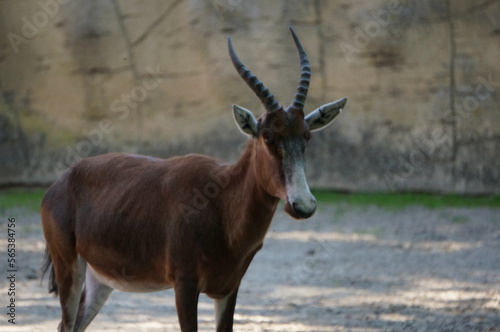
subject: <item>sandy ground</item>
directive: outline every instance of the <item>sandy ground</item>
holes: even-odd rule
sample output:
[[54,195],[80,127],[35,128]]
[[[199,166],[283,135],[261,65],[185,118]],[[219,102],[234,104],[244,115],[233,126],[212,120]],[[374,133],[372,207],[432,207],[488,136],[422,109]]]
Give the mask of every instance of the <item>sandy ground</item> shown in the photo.
[[[356,207],[341,204],[323,205],[313,219],[299,222],[291,219],[281,212],[276,215],[262,250],[256,257],[242,283],[235,318],[235,331],[500,331],[500,209],[476,208],[452,208],[432,210],[416,207],[395,211],[390,211],[375,207]],[[43,258],[44,243],[37,214],[12,209],[2,215],[0,247],[3,276],[0,281],[2,314],[0,324],[0,331],[55,331],[59,321],[60,311],[57,300],[47,294],[47,282],[40,283],[38,270]],[[164,292],[145,294],[114,292],[88,331],[179,331],[171,289]],[[18,271],[16,275],[16,325],[7,323],[6,306],[10,298],[7,294],[7,217],[16,217],[16,255]],[[199,331],[214,331],[212,302],[202,295],[199,306]]]

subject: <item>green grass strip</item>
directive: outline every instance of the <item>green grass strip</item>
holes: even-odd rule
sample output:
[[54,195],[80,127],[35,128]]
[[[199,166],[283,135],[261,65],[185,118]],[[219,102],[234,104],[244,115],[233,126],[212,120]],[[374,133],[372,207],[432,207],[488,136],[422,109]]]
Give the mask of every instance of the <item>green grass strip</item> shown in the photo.
[[374,205],[389,209],[400,209],[411,206],[421,206],[434,209],[449,207],[481,207],[500,208],[500,196],[479,196],[445,195],[417,193],[355,193],[351,194],[319,190],[314,190],[313,194],[318,201],[326,203],[345,203],[353,205]]
[[42,199],[46,189],[36,188],[38,189],[15,188],[10,189],[6,189],[0,190],[0,212],[4,212],[8,209],[18,207],[22,207],[27,209],[31,211],[39,211]]
[[[328,203],[346,203],[352,205],[374,205],[389,209],[400,209],[411,206],[421,206],[429,208],[458,207],[481,207],[500,208],[500,196],[484,196],[478,197],[472,196],[411,193],[341,193],[332,191],[318,190],[313,190],[313,194],[319,202]],[[31,211],[38,211],[40,207],[41,201],[45,192],[45,188],[32,189],[20,188],[0,190],[0,212],[4,212],[8,209],[19,207],[23,207]]]

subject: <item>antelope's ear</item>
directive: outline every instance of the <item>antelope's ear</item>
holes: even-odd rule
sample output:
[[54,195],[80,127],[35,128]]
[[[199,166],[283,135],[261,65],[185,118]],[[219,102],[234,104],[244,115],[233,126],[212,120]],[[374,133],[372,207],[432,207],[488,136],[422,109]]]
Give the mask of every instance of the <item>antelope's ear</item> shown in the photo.
[[243,134],[248,135],[254,138],[257,137],[258,131],[258,122],[250,111],[237,105],[233,105],[233,113],[235,121],[239,128]]
[[308,123],[310,131],[320,130],[324,128],[332,122],[345,106],[347,102],[347,97],[344,98],[328,104],[323,105],[309,114],[305,117],[305,121]]

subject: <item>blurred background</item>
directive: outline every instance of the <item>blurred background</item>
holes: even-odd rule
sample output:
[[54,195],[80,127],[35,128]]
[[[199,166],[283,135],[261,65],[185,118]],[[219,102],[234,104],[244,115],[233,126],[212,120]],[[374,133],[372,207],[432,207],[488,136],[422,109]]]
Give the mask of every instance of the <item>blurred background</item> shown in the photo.
[[[16,300],[18,311],[16,331],[51,331],[59,324],[60,308],[57,299],[49,296],[38,271],[43,259],[45,245],[38,212],[45,188],[75,162],[83,157],[118,151],[143,154],[166,158],[191,152],[205,153],[231,161],[238,159],[246,140],[234,124],[231,107],[234,103],[253,111],[258,117],[264,110],[259,100],[237,74],[226,51],[228,35],[241,59],[286,107],[291,102],[300,77],[299,59],[288,26],[294,26],[310,58],[313,73],[305,112],[346,96],[350,99],[345,110],[329,128],[313,134],[307,153],[308,180],[319,203],[316,215],[306,222],[292,223],[280,206],[265,241],[265,248],[256,257],[242,283],[235,321],[241,331],[500,331],[500,32],[500,0],[335,0],[183,0],[0,0],[0,221],[0,247],[7,248],[8,220],[16,219]],[[91,326],[94,331],[152,331],[179,330],[171,291],[148,295],[115,292]],[[213,331],[213,304],[205,297],[200,298],[200,330]],[[0,331],[12,331],[10,325],[1,321]],[[0,279],[0,288],[8,289],[8,278]],[[0,260],[7,264],[6,248]]]
[[72,163],[86,156],[118,151],[165,157],[193,152],[205,153],[234,161],[241,151],[244,138],[233,123],[231,105],[235,103],[252,110],[256,116],[264,111],[259,101],[234,70],[227,52],[227,37],[231,36],[235,48],[243,62],[258,76],[285,107],[293,97],[300,73],[298,56],[287,26],[294,26],[312,63],[312,79],[306,111],[345,96],[349,97],[347,108],[331,127],[314,135],[308,150],[308,179],[313,188],[371,192],[422,192],[472,194],[500,194],[500,71],[500,0],[339,1],[175,0],[150,1],[128,0],[1,0],[0,5],[0,179],[0,185],[46,185],[52,182]]

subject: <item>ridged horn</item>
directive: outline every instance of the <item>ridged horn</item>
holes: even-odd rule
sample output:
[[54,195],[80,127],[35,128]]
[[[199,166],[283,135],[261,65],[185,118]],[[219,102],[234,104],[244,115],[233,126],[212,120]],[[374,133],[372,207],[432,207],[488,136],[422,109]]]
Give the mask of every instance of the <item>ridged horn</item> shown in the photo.
[[308,91],[311,74],[311,70],[309,61],[306,53],[298,37],[292,27],[289,27],[290,30],[300,57],[301,76],[294,99],[292,103],[288,108],[292,107],[299,110],[303,110]]
[[269,89],[264,86],[262,82],[245,67],[236,54],[232,45],[230,37],[228,37],[228,44],[229,52],[232,62],[238,73],[243,79],[247,84],[254,92],[264,105],[268,113],[269,112],[273,112],[279,109],[280,107],[279,103],[275,100],[274,96],[270,93]]

